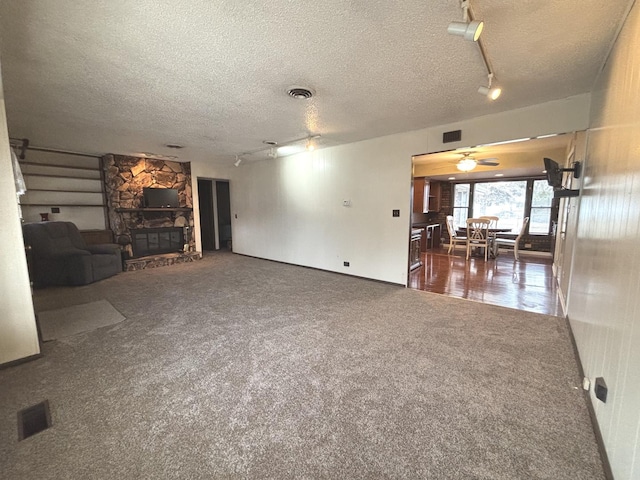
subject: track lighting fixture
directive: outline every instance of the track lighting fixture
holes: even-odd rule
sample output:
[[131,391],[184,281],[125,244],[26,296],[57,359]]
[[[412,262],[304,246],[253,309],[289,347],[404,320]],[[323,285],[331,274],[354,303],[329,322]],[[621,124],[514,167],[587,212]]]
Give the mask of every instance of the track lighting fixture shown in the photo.
[[478,41],[484,26],[483,22],[478,20],[471,20],[469,14],[469,0],[461,0],[461,7],[463,11],[463,22],[451,22],[449,25],[447,30],[449,34],[461,36],[466,40],[473,41]]
[[[266,155],[271,158],[278,158],[278,156],[287,156],[295,153],[299,153],[305,150],[312,151],[316,149],[316,143],[314,140],[322,136],[318,134],[313,135],[309,135],[301,138],[297,138],[286,142],[264,141],[265,146],[254,150],[242,152],[242,153],[236,156],[235,166],[239,166],[242,160],[241,156],[249,156],[267,151]],[[305,142],[303,147],[303,142]]]
[[488,73],[488,86],[486,87],[482,86],[478,88],[478,93],[485,95],[491,100],[496,100],[500,96],[502,91],[500,87],[492,87],[493,79],[493,73]]
[[306,143],[306,150],[311,152],[315,150],[315,145],[312,139],[313,138],[309,138]]
[[461,36],[466,40],[474,41],[474,42],[478,40],[482,32],[483,28],[483,21],[473,21],[468,23],[462,22],[451,22],[448,27],[447,30],[449,34]]

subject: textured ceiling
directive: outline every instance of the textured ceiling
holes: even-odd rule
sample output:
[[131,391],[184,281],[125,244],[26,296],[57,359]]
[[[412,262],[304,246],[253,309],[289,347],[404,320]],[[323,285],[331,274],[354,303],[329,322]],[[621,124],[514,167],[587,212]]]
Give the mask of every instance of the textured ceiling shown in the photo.
[[[262,148],[264,139],[282,142],[312,134],[321,134],[320,145],[333,145],[427,127],[589,92],[631,0],[521,0],[471,0],[475,17],[485,20],[484,43],[504,94],[493,104],[475,91],[486,82],[486,74],[477,45],[446,33],[448,23],[463,19],[458,0],[383,0],[268,1],[203,0],[111,0],[104,2],[69,0],[2,0],[0,5],[1,59],[10,136],[29,138],[34,145],[90,152],[177,154],[163,145],[176,142],[187,147],[177,153],[182,160],[204,159],[231,165],[235,154]],[[290,99],[284,91],[291,85],[309,86],[318,92],[312,101]]]

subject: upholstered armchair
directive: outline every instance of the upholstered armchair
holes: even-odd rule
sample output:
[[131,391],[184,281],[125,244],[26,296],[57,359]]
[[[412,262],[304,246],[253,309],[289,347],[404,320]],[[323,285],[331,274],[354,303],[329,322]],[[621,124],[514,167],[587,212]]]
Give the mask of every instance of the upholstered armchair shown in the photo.
[[23,225],[23,231],[25,244],[29,250],[29,270],[34,287],[42,287],[56,285],[85,285],[115,275],[122,270],[121,250],[117,244],[87,245],[81,235],[76,225],[70,222],[42,222]]

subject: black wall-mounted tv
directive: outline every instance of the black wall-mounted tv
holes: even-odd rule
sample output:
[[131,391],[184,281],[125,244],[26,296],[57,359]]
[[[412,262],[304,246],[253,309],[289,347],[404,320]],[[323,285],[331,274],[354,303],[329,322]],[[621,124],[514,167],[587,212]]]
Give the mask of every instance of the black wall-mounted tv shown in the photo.
[[178,198],[178,191],[175,189],[155,188],[145,187],[143,190],[143,206],[147,208],[175,208],[179,207]]
[[563,176],[563,172],[558,163],[551,159],[544,157],[544,165],[546,172],[546,178],[549,185],[555,188],[559,188],[562,187]]

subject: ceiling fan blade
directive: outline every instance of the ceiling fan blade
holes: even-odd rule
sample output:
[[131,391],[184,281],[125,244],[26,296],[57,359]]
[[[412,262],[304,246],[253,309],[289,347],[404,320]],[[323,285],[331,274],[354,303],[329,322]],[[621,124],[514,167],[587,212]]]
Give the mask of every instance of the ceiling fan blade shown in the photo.
[[496,158],[490,158],[486,159],[481,159],[476,161],[479,165],[488,166],[498,166],[499,164],[498,159]]

